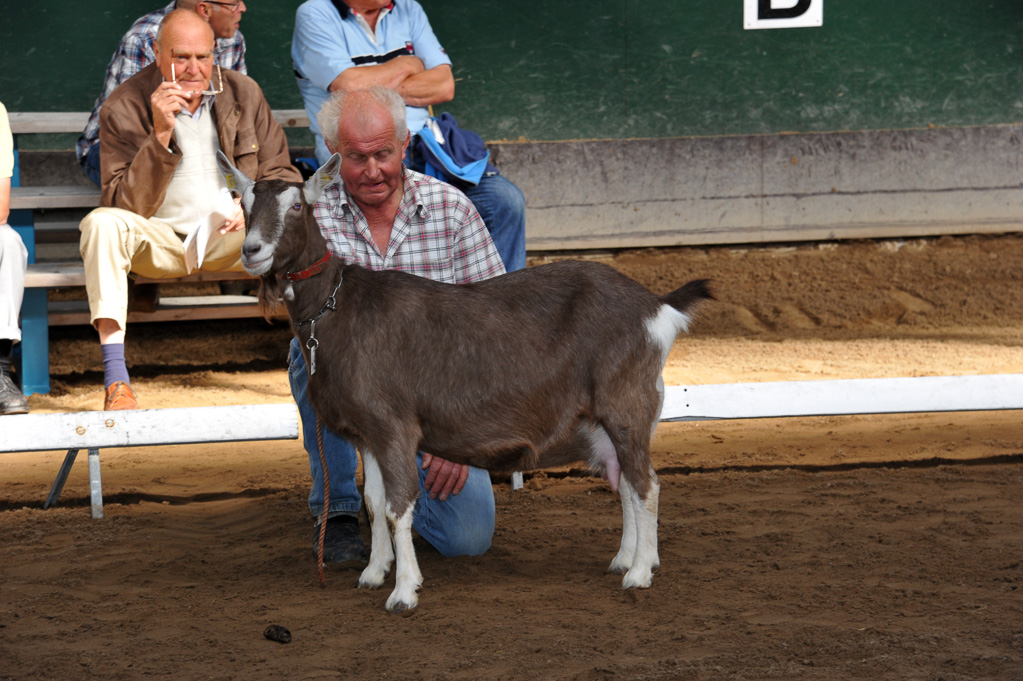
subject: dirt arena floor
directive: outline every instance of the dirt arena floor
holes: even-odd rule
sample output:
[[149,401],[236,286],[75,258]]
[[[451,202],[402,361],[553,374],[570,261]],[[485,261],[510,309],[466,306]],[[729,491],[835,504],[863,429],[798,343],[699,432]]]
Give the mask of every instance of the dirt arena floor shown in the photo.
[[[622,592],[618,575],[604,573],[620,539],[620,507],[605,483],[575,468],[529,475],[521,492],[495,478],[498,526],[492,549],[483,557],[446,559],[417,542],[424,583],[418,610],[404,619],[382,610],[393,579],[380,591],[356,590],[357,571],[332,569],[321,591],[311,545],[307,460],[297,441],[111,450],[102,452],[106,518],[90,519],[87,466],[76,464],[58,508],[40,509],[64,453],[0,455],[0,679],[775,679],[956,681],[1023,678],[1023,428],[1019,411],[663,424],[652,447],[661,480],[660,567],[650,590]],[[811,245],[635,251],[599,257],[662,293],[694,277],[713,277],[720,301],[708,307],[690,335],[676,344],[664,376],[669,384],[1023,372],[1023,235]],[[143,408],[290,401],[284,367],[288,329],[251,320],[231,323],[138,325],[130,330],[129,361]],[[101,354],[89,329],[55,329],[52,345],[54,392],[30,398],[34,412],[101,409]],[[263,637],[271,623],[291,630],[286,646]]]

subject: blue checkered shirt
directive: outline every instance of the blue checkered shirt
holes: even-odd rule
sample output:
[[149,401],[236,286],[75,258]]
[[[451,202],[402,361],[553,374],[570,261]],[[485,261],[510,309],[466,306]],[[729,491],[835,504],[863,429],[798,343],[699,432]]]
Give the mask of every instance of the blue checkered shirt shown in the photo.
[[[116,87],[156,60],[153,45],[160,24],[166,14],[175,9],[175,0],[165,7],[143,16],[136,21],[122,39],[107,68],[103,91],[96,101],[85,129],[75,145],[80,164],[84,166],[87,155],[99,140],[100,108]],[[232,38],[218,39],[215,51],[215,60],[222,68],[231,69],[247,74],[245,62],[245,42],[241,32],[237,31]]]
[[371,234],[366,217],[339,180],[328,186],[314,208],[314,214],[331,252],[347,260],[375,270],[399,270],[445,283],[467,283],[487,279],[505,272],[503,263],[481,218],[470,200],[461,192],[450,185],[404,168],[402,201],[393,225],[388,246],[384,254],[379,250]]

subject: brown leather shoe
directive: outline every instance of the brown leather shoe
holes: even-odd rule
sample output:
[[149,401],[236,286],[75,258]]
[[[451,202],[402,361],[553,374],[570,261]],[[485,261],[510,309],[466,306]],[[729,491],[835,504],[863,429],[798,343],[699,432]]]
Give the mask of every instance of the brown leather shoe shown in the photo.
[[129,384],[121,380],[110,385],[106,390],[104,406],[104,410],[134,410],[138,408],[135,394]]

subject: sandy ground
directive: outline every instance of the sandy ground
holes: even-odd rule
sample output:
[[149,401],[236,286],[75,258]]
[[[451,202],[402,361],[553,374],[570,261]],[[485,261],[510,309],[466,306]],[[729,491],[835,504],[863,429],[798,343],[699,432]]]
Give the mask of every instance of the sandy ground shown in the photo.
[[[620,539],[620,507],[605,483],[575,468],[531,475],[520,492],[495,479],[499,523],[492,550],[480,558],[446,559],[417,543],[425,581],[418,609],[408,618],[387,615],[382,606],[392,582],[379,591],[354,590],[357,571],[332,569],[321,591],[311,550],[306,456],[297,442],[251,443],[103,451],[105,519],[90,519],[86,465],[75,466],[58,508],[40,509],[63,452],[0,456],[0,679],[336,679],[953,679],[1023,679],[1023,429],[1018,411],[803,418],[661,425],[652,448],[661,480],[660,569],[650,590],[622,592],[619,576],[604,573]],[[691,335],[677,343],[664,374],[669,384],[1020,372],[1023,368],[1023,235],[789,247],[680,249],[600,256],[660,293],[696,277],[713,277],[720,300],[707,308]],[[143,407],[287,402],[286,327],[249,322],[139,325],[131,330],[129,360]],[[89,329],[55,329],[51,352],[55,390],[30,399],[34,412],[99,409],[102,402],[100,354]],[[284,625],[294,637],[287,646],[263,638],[266,625]]]

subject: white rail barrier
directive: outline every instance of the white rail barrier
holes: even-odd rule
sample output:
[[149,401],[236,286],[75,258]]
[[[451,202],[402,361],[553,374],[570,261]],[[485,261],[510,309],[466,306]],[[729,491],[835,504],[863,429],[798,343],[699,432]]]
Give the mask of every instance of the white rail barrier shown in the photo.
[[660,421],[691,421],[702,420],[837,415],[1023,409],[1023,374],[825,380],[674,386],[667,386]]

